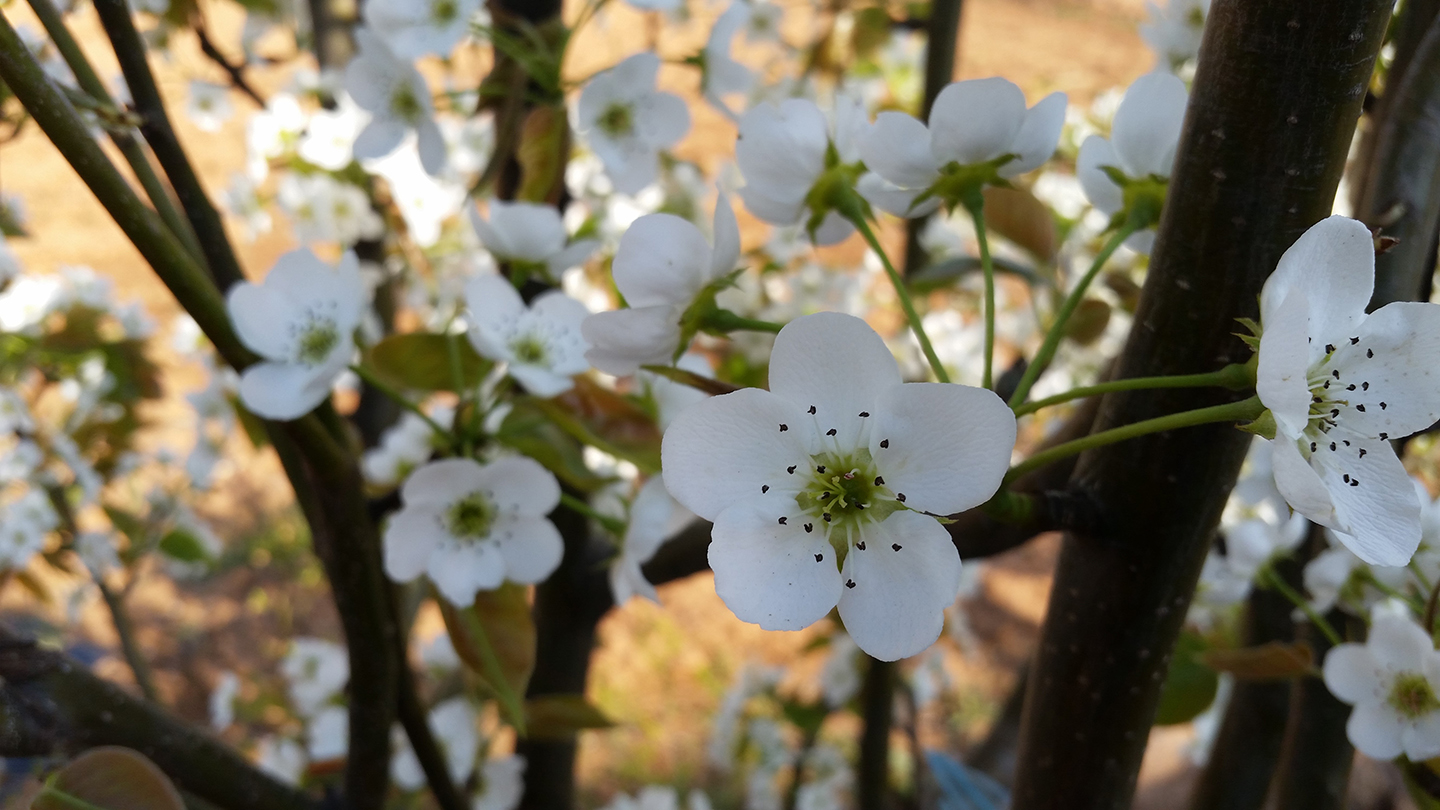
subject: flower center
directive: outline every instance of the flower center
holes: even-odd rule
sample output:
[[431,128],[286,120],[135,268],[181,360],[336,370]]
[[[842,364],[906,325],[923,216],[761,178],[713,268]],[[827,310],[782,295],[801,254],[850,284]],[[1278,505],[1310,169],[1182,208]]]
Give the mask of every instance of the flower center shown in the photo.
[[1413,720],[1440,709],[1440,700],[1423,674],[1415,672],[1407,672],[1399,674],[1392,685],[1387,702],[1405,718]]
[[409,84],[401,82],[393,91],[390,100],[390,110],[394,116],[404,121],[412,122],[422,117],[423,109],[420,101]]
[[615,102],[605,109],[597,120],[597,127],[608,136],[616,138],[631,134],[634,128],[634,119],[632,107],[620,102]]
[[295,355],[298,362],[308,365],[318,365],[324,362],[340,341],[339,331],[333,320],[325,318],[312,321],[299,338]]
[[862,448],[848,452],[829,452],[813,456],[808,483],[795,497],[798,507],[815,522],[809,524],[824,530],[837,554],[837,564],[842,563],[851,543],[860,539],[859,529],[867,523],[884,521],[891,513],[903,508],[878,472],[868,449]]
[[546,365],[549,352],[546,342],[540,337],[533,334],[526,334],[512,340],[509,347],[517,363],[528,365]]
[[483,492],[474,492],[451,505],[446,513],[446,526],[450,534],[457,538],[469,540],[479,540],[489,535],[496,515],[496,508]]
[[439,0],[432,5],[431,10],[432,20],[437,23],[442,24],[448,24],[457,18],[459,9],[458,3],[453,0]]

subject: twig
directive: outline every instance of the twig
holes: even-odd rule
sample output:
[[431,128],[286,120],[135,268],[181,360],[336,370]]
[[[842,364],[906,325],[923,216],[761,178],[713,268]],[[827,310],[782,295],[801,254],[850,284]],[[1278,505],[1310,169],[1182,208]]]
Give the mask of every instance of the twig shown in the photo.
[[247,81],[244,74],[244,63],[234,65],[219,51],[210,38],[203,17],[197,7],[192,25],[197,36],[201,51],[227,74],[233,87],[247,96],[261,109],[266,108],[266,102]]

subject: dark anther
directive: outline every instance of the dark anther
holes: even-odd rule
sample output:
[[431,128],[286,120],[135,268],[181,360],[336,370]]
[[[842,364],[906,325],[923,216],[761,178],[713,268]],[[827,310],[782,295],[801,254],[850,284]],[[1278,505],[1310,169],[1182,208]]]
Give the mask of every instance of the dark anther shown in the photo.
[[1347,447],[1351,445],[1351,442],[1347,440],[1342,440],[1342,443]]
[[788,424],[780,423],[779,428],[780,432],[788,431]]
[[787,525],[788,518],[783,516],[778,519],[779,525]]
[[1388,406],[1386,402],[1383,401],[1379,403],[1382,410],[1386,410]]
[[1312,397],[1312,402],[1318,404],[1324,401],[1323,397],[1317,395]]
[[817,471],[817,472],[821,474],[825,473],[826,469],[824,465],[820,465],[816,467]]
[[857,549],[861,551],[866,550],[866,545],[864,541],[859,541],[856,545]]
[[837,434],[837,429],[832,428],[826,432],[826,435],[832,437]]
[[1356,386],[1353,384],[1351,384],[1347,386],[1346,390],[1348,391],[1352,391],[1356,390]]
[[897,501],[902,503],[906,501],[906,496],[902,493],[897,493],[896,498]]
[[852,580],[846,580],[846,587],[853,589],[857,584]]
[[867,411],[863,411],[859,413],[859,417],[864,418],[870,417],[870,413]]
[[1357,478],[1351,478],[1349,485],[1353,487],[1358,487],[1358,483],[1359,483]]
[[832,493],[828,491],[821,493],[818,499],[822,501],[826,500],[831,497]]
[[826,512],[827,513],[822,513],[822,519],[828,523],[832,521],[832,517],[830,513]]
[[892,550],[897,552],[901,550],[902,546],[900,544],[896,543],[897,544],[892,544]]
[[762,494],[767,493],[769,489],[768,483],[767,485],[762,485]]
[[882,476],[877,476],[874,480],[874,486],[880,486],[884,485],[884,480]]
[[[1328,379],[1322,386],[1322,388],[1328,390],[1329,387],[1331,383]],[[1316,401],[1319,401],[1319,398],[1317,397]]]
[[1363,458],[1367,452],[1368,451],[1364,448],[1360,448],[1362,449],[1359,449],[1359,458]]
[[1373,350],[1369,349],[1367,349],[1367,358],[1373,358]]
[[1317,443],[1315,442],[1311,442],[1310,445],[1310,450],[1312,453],[1316,451],[1317,447]]
[[1335,346],[1332,344],[1326,344],[1325,350],[1327,354],[1333,353],[1335,350]]
[[1330,445],[1330,449],[1332,452],[1336,451],[1337,447],[1336,443],[1331,441]]
[[798,465],[792,465],[787,468],[787,473],[794,475]]
[[814,561],[819,562],[823,561],[823,555],[822,553],[818,553],[814,555],[816,560]]
[[1334,369],[1332,369],[1332,374],[1336,380],[1340,379],[1340,374],[1338,370]]
[[1352,346],[1353,345],[1358,344],[1358,343],[1360,339],[1359,337],[1353,337],[1349,339]]
[[1368,381],[1364,382],[1362,382],[1362,390],[1367,391],[1368,391],[1369,385]]
[[1339,408],[1334,408],[1336,409],[1332,409],[1330,414],[1332,418],[1337,417],[1339,413]]
[[[813,532],[813,523],[805,523],[804,526],[804,530],[808,533]],[[817,562],[818,560],[818,554],[817,556]]]
[[890,440],[886,439],[881,441],[879,446],[882,448],[889,448],[889,441]]
[[1349,475],[1345,474],[1342,479],[1344,482],[1348,484],[1351,479]]
[[812,415],[816,414],[817,412],[816,406],[813,405],[809,406],[808,413]]
[[1384,432],[1380,432],[1378,437],[1382,440],[1388,440],[1388,433]]
[[1364,404],[1356,404],[1356,410],[1363,413],[1367,411],[1365,407]]

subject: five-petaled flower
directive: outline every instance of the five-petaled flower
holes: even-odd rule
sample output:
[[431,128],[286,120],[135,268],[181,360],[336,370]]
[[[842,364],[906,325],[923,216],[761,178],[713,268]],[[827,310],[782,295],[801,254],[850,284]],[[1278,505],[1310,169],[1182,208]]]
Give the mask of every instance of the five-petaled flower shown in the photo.
[[483,245],[498,261],[510,265],[513,275],[516,270],[556,283],[563,271],[581,264],[599,247],[598,239],[569,240],[560,213],[552,206],[527,202],[511,202],[493,199],[488,202],[488,220],[472,207],[467,209],[472,227]]
[[434,119],[434,109],[429,90],[423,78],[413,65],[399,58],[379,35],[367,28],[359,28],[354,32],[359,51],[346,68],[345,88],[357,105],[371,113],[373,117],[353,143],[353,156],[360,159],[385,157],[399,147],[408,131],[415,130],[421,163],[427,174],[438,175],[444,170],[446,162],[446,144]]
[[955,600],[960,578],[960,560],[948,532],[932,515],[949,515],[984,503],[996,492],[1010,461],[1016,434],[1015,416],[993,392],[959,385],[902,382],[897,363],[878,335],[861,319],[838,313],[819,313],[794,320],[777,335],[770,365],[770,390],[745,389],[700,402],[678,416],[664,435],[662,450],[663,479],[676,501],[714,523],[709,555],[718,594],[738,617],[768,629],[801,629],[836,608],[858,646],[877,659],[894,660],[921,652],[939,636],[945,608]]
[[644,52],[634,55],[590,80],[580,97],[577,108],[578,128],[586,134],[590,147],[600,157],[616,190],[626,194],[635,194],[657,180],[659,168],[659,151],[675,145],[691,127],[687,104],[678,96],[655,89],[660,60],[654,53]]
[[1374,284],[1374,248],[1370,231],[1357,220],[1333,216],[1314,225],[1286,251],[1261,293],[1261,320],[1256,391],[1275,421],[1273,466],[1277,487],[1291,507],[1312,520],[1335,530],[1343,543],[1368,563],[1395,567],[1408,564],[1421,539],[1421,504],[1404,468],[1387,442],[1431,426],[1440,416],[1440,305],[1398,301],[1366,315]]
[[392,579],[406,583],[425,573],[445,599],[458,606],[470,605],[479,591],[497,588],[506,580],[529,585],[546,579],[559,564],[564,549],[560,534],[546,516],[558,506],[561,491],[554,476],[529,457],[503,457],[484,465],[469,458],[442,459],[421,467],[408,478],[401,491],[403,508],[392,517],[384,533],[385,570]]
[[230,290],[226,305],[240,341],[264,359],[244,370],[238,392],[246,408],[265,419],[294,420],[314,409],[329,393],[334,381],[354,355],[353,334],[362,317],[366,297],[355,253],[346,252],[335,269],[304,248],[281,255],[261,285],[241,281]]
[[1365,644],[1343,643],[1329,651],[1322,666],[1325,685],[1337,698],[1354,706],[1346,727],[1348,739],[1361,752],[1375,759],[1390,760],[1403,754],[1417,763],[1440,755],[1440,653],[1435,650],[1428,633],[1405,614],[1377,609]]
[[469,338],[476,351],[487,358],[508,363],[508,373],[535,395],[549,398],[573,387],[573,376],[590,368],[585,356],[586,345],[581,333],[581,325],[590,314],[583,304],[556,289],[540,294],[528,307],[508,280],[498,275],[480,275],[466,284],[465,293],[471,317]]

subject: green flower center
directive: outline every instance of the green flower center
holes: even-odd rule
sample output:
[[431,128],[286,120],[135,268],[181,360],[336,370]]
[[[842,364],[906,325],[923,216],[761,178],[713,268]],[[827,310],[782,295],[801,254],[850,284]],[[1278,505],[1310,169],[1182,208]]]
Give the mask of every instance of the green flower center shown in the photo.
[[859,530],[869,522],[881,522],[903,506],[878,473],[869,449],[861,448],[847,453],[827,453],[814,456],[808,483],[795,497],[798,505],[811,521],[805,525],[824,530],[837,555],[837,565],[842,563],[852,543],[860,540]]
[[459,9],[458,4],[455,0],[439,0],[432,5],[431,10],[432,18],[436,23],[447,24],[451,22],[457,17]]
[[298,362],[309,365],[317,365],[325,361],[340,341],[339,331],[333,320],[323,319],[311,322],[299,339],[296,352],[296,358]]
[[510,345],[510,349],[517,363],[529,365],[545,365],[548,355],[548,349],[546,343],[540,338],[534,335],[523,335],[512,341]]
[[423,108],[421,102],[407,82],[396,87],[391,96],[390,103],[390,109],[393,115],[402,120],[412,122],[423,116]]
[[631,106],[620,102],[615,102],[605,109],[596,122],[597,127],[608,136],[616,138],[631,134],[634,128],[634,121],[633,110]]
[[450,506],[446,514],[446,526],[450,534],[460,539],[479,540],[489,535],[496,515],[496,508],[483,492],[474,492]]
[[1421,673],[1407,672],[1399,675],[1392,685],[1387,702],[1405,718],[1413,720],[1440,709],[1440,701],[1427,679]]

